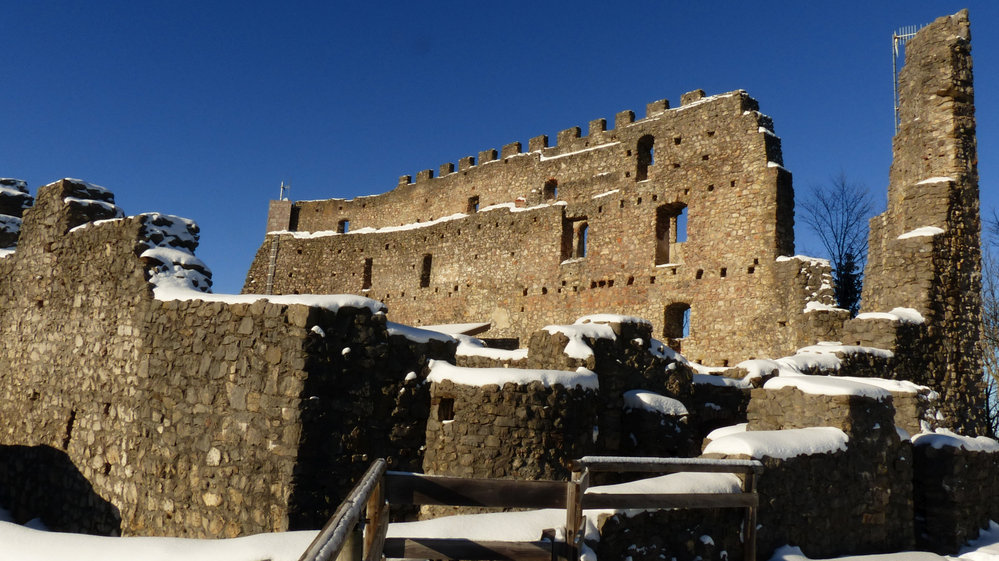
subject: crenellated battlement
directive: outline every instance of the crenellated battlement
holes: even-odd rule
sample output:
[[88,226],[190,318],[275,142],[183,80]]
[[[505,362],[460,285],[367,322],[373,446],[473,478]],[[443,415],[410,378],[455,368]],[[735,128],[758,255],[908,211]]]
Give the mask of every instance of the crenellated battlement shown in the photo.
[[[541,135],[528,139],[528,153],[543,152],[547,149],[569,151],[577,149],[580,142],[584,144],[591,140],[597,139],[620,128],[667,115],[669,111],[681,110],[683,106],[671,110],[668,98],[647,103],[645,118],[636,122],[634,111],[626,110],[617,113],[613,122],[615,128],[607,129],[607,118],[600,118],[589,121],[586,135],[582,134],[582,129],[578,126],[559,131],[556,136],[556,144],[549,146],[547,135]],[[459,159],[458,171],[465,171],[487,163],[523,154],[521,141],[505,144],[498,153],[496,149],[481,150],[477,156],[469,156]],[[684,94],[686,105],[731,95],[746,94],[743,90],[706,98],[702,89]],[[399,186],[410,185],[435,178],[432,170],[424,170],[417,173],[415,183],[411,175],[400,176]],[[449,162],[439,166],[438,178],[455,172],[454,163]]]
[[[685,94],[686,104],[670,109],[669,100],[661,99],[647,104],[645,117],[637,120],[632,110],[619,112],[614,119],[614,128],[608,130],[608,119],[601,118],[590,121],[586,131],[577,126],[558,131],[551,146],[548,134],[529,138],[525,151],[522,142],[513,142],[450,162],[399,177],[395,189],[378,195],[346,199],[293,202],[290,208],[277,204],[268,222],[268,231],[316,231],[337,230],[345,220],[352,229],[369,227],[379,228],[431,221],[440,217],[468,211],[471,200],[476,199],[481,207],[521,200],[528,205],[546,201],[553,190],[557,199],[576,202],[599,193],[578,187],[594,175],[621,180],[640,181],[651,180],[655,184],[668,173],[675,176],[682,175],[683,171],[671,172],[653,162],[652,151],[670,151],[669,169],[705,166],[701,162],[726,155],[711,156],[710,144],[718,145],[715,134],[726,137],[724,143],[734,134],[747,135],[739,144],[763,143],[767,162],[781,164],[780,143],[769,117],[758,112],[758,104],[742,90],[708,97],[699,90]],[[717,122],[727,131],[702,130],[708,122]],[[656,137],[661,141],[654,149],[651,144]]]

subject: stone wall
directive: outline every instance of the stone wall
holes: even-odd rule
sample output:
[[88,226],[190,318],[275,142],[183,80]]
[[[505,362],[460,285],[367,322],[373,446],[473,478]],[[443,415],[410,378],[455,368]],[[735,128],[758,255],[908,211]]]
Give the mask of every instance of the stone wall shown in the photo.
[[[619,113],[610,131],[604,118],[591,122],[587,136],[576,127],[559,133],[556,145],[549,147],[545,137],[533,138],[524,152],[519,142],[441,167],[437,178],[431,169],[403,179],[391,192],[350,200],[274,201],[268,223],[268,233],[247,276],[244,292],[361,292],[386,303],[403,322],[417,324],[492,322],[488,337],[526,337],[541,324],[563,324],[592,311],[610,311],[651,319],[657,337],[668,338],[692,360],[721,365],[749,357],[786,355],[800,338],[791,322],[812,297],[831,304],[831,297],[802,289],[809,281],[775,259],[793,252],[793,196],[790,173],[781,166],[780,142],[770,121],[744,91],[709,97],[694,91],[683,106],[670,110],[665,99],[648,105],[646,117],[637,121],[631,111]],[[691,310],[688,336],[683,333],[683,309]],[[802,290],[782,290],[789,282]]]
[[929,443],[933,439],[917,439],[914,447],[914,486],[916,542],[919,548],[945,554],[954,554],[967,542],[978,537],[979,530],[988,526],[989,521],[999,518],[999,454],[993,446],[991,450],[971,450],[952,445],[936,447]]
[[[159,264],[146,250],[161,243],[185,243],[187,251],[196,246],[197,230],[193,223],[156,214],[122,218],[110,191],[81,182],[65,180],[41,188],[35,205],[25,213],[17,250],[0,261],[0,472],[22,474],[33,458],[55,458],[58,468],[44,476],[48,500],[38,501],[37,489],[12,489],[13,496],[2,498],[20,518],[40,516],[55,530],[217,537],[318,526],[373,457],[389,457],[399,469],[419,469],[426,411],[426,389],[418,385],[428,357],[453,358],[454,345],[415,344],[389,337],[380,304],[353,297],[355,304],[329,308],[265,302],[210,301],[214,296],[194,291],[191,301],[156,300],[147,277]],[[187,232],[164,242],[164,220]]]
[[800,546],[808,557],[823,558],[852,553],[899,551],[913,546],[913,502],[911,445],[896,434],[891,396],[886,394],[880,399],[858,395],[818,395],[791,388],[776,389],[753,389],[747,413],[749,430],[777,430],[813,427],[833,427],[843,430],[849,438],[847,450],[826,454],[813,454],[782,459],[764,456],[764,472],[757,482],[762,506],[760,513],[760,549],[766,557],[775,547],[787,543]]
[[593,391],[556,385],[547,387],[538,381],[527,384],[506,383],[501,387],[494,384],[479,387],[459,384],[447,380],[431,384],[431,408],[428,423],[424,471],[431,474],[481,478],[501,478],[566,480],[569,474],[568,461],[594,452],[594,420],[596,416],[596,395]]
[[[646,390],[676,399],[685,404],[691,404],[692,388],[692,372],[689,366],[665,348],[660,351],[655,347],[662,344],[651,338],[652,325],[631,317],[632,321],[607,322],[604,336],[595,336],[585,330],[585,325],[555,326],[534,332],[529,339],[527,364],[529,368],[572,370],[582,367],[596,372],[599,380],[599,412],[594,422],[598,427],[597,448],[604,454],[617,454],[634,448],[630,436],[636,430],[644,432],[637,424],[641,421],[636,416],[627,421],[624,393],[633,390]],[[697,449],[688,423],[677,423],[670,426],[681,430],[670,438],[675,446],[673,453],[679,455],[690,455]],[[565,353],[570,340],[567,334],[577,334],[580,340],[592,353],[586,358],[575,358]],[[645,418],[654,427],[660,427],[660,419]]]
[[597,523],[600,531],[600,542],[591,544],[599,559],[631,559],[635,561],[660,561],[667,559],[682,561],[741,561],[744,557],[744,549],[741,540],[743,509],[681,509],[645,512],[619,513],[609,516],[601,516]]
[[931,387],[942,395],[942,410],[951,425],[964,434],[989,434],[984,414],[985,396],[981,374],[981,265],[979,200],[969,19],[966,9],[954,15],[940,18],[920,31],[905,44],[905,63],[899,75],[899,128],[894,140],[887,211],[871,220],[870,247],[863,290],[862,311],[886,312],[896,307],[913,307],[925,317],[929,329],[920,343],[923,372],[911,380]]

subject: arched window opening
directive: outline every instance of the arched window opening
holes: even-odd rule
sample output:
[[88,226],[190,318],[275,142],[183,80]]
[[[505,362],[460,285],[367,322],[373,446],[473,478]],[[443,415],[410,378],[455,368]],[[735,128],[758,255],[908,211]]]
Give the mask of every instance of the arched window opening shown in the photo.
[[643,181],[648,179],[648,171],[650,166],[654,165],[654,137],[651,135],[645,135],[639,139],[637,146],[637,160],[636,181]]
[[344,219],[339,221],[337,225],[337,232],[342,234],[349,233],[349,220]]
[[469,197],[467,205],[466,212],[470,214],[478,212],[479,208],[479,196],[473,196]]
[[687,207],[680,202],[659,206],[656,213],[656,240],[655,265],[672,264],[678,264],[683,262],[682,250],[680,244],[687,240]]
[[549,178],[545,183],[543,189],[543,200],[553,200],[557,198],[558,194],[558,181],[554,178]]
[[685,303],[674,303],[666,307],[664,313],[664,319],[663,336],[668,339],[682,339],[688,337],[690,333],[690,326],[691,312],[689,304]]
[[420,278],[420,287],[422,288],[429,287],[431,274],[432,260],[432,254],[425,254],[423,257]]

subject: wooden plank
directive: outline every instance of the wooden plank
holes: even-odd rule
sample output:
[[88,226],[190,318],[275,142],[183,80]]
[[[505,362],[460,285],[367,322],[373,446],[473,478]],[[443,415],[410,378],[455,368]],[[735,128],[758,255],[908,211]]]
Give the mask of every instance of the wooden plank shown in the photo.
[[386,463],[384,459],[378,459],[373,463],[354,487],[334,514],[327,522],[299,559],[299,561],[328,561],[337,558],[355,527],[360,520],[362,509],[375,487],[381,479],[386,469]]
[[471,506],[481,506],[511,508],[565,508],[565,483],[557,481],[525,481],[498,479],[472,479],[398,472],[388,472],[385,477],[387,500],[392,504]]
[[656,494],[587,494],[583,496],[582,505],[583,509],[657,509],[680,508],[739,508],[754,507],[758,505],[758,495],[745,493],[713,494],[702,493]]
[[[744,548],[744,561],[756,561],[757,509],[758,505],[753,505],[746,509],[743,532]],[[757,496],[755,486],[755,480],[756,476],[753,472],[746,475],[743,487],[744,492],[753,494],[753,496]]]
[[763,465],[757,460],[738,460],[699,458],[613,457],[587,456],[571,462],[571,468],[576,471],[587,467],[590,471],[639,472],[672,473],[683,472],[745,473],[762,473]]
[[386,539],[384,550],[386,558],[449,559],[459,559],[471,561],[484,560],[504,560],[551,561],[553,557],[553,543],[548,541],[526,542],[478,541],[462,539],[390,537]]
[[579,558],[580,552],[578,537],[583,527],[584,521],[582,509],[583,484],[588,482],[588,471],[587,470],[572,472],[571,479],[566,486],[566,554],[569,561],[575,561]]
[[385,535],[379,536],[379,532],[383,526],[382,519],[385,515],[384,483],[382,479],[373,489],[366,503],[366,519],[364,527],[364,545],[363,549],[365,561],[380,561],[381,555],[380,548]]

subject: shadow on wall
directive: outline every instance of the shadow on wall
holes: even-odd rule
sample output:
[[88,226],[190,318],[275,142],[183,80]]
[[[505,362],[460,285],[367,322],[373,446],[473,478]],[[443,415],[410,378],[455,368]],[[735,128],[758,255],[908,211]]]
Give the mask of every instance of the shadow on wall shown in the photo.
[[9,510],[15,522],[22,524],[39,517],[45,525],[55,531],[108,535],[119,535],[121,516],[118,508],[99,496],[65,452],[49,446],[14,446],[0,445],[0,505]]

